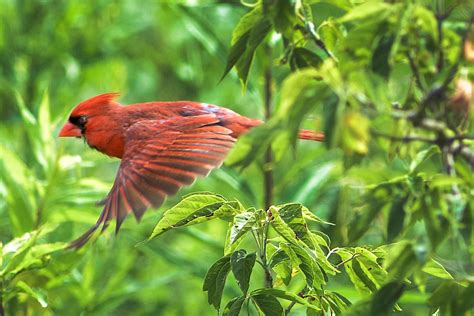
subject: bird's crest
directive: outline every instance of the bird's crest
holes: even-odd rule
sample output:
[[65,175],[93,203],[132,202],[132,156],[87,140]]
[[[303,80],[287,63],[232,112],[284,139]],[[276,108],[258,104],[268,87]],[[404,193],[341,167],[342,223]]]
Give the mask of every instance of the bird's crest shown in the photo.
[[119,97],[120,93],[106,93],[104,94],[100,94],[82,102],[72,111],[72,115],[79,115],[101,109],[102,108],[107,105],[115,103],[114,100]]

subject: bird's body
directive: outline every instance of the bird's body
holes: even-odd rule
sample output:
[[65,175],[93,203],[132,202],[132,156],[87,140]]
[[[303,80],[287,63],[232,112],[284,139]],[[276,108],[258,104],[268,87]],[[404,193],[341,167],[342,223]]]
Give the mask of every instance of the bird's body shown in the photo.
[[[109,156],[122,159],[114,184],[105,201],[104,209],[97,222],[89,231],[73,243],[74,247],[82,246],[101,224],[105,228],[111,219],[116,218],[117,222],[116,231],[118,231],[122,222],[128,213],[133,213],[138,221],[146,209],[153,207],[159,207],[167,196],[173,195],[183,186],[191,184],[197,176],[206,176],[212,169],[220,166],[238,137],[253,127],[262,124],[261,120],[248,118],[225,108],[214,105],[189,101],[167,102],[150,102],[122,106],[114,101],[118,94],[109,93],[97,96],[83,102],[74,108],[67,123],[62,127],[59,137],[83,137],[89,146]],[[324,140],[324,135],[303,129],[300,133],[300,138],[320,141]]]

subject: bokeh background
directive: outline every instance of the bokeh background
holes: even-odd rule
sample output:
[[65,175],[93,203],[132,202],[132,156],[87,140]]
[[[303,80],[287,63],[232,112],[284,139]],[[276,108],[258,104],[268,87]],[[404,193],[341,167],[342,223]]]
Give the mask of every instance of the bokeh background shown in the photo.
[[[222,105],[249,117],[264,118],[264,78],[262,70],[268,60],[258,50],[245,91],[234,70],[220,82],[225,67],[233,29],[247,9],[239,1],[183,0],[169,1],[137,0],[54,1],[0,0],[0,244],[21,236],[47,246],[37,248],[21,258],[29,267],[18,265],[16,272],[28,269],[15,280],[19,293],[8,302],[9,310],[18,315],[215,315],[215,310],[207,303],[202,284],[206,271],[222,255],[227,223],[219,221],[172,231],[148,243],[140,243],[148,238],[163,211],[177,203],[184,194],[197,191],[211,191],[242,202],[245,206],[263,207],[264,199],[263,167],[260,159],[244,169],[224,166],[172,197],[158,210],[149,211],[139,224],[129,216],[116,237],[110,228],[94,243],[79,251],[59,251],[47,256],[39,255],[63,246],[94,224],[101,210],[95,203],[105,197],[112,184],[119,162],[90,149],[81,139],[57,139],[57,133],[76,104],[97,94],[108,92],[121,92],[119,102],[125,104],[152,101],[191,100]],[[352,215],[363,209],[356,187],[405,175],[410,168],[410,160],[423,146],[403,148],[400,158],[387,157],[388,142],[370,143],[370,155],[350,169],[344,152],[339,148],[328,149],[321,144],[310,142],[298,142],[297,150],[285,152],[274,168],[275,185],[274,189],[275,203],[300,202],[323,219],[335,222],[337,226],[316,226],[330,235],[333,246],[355,244],[348,236]],[[429,295],[414,287],[404,293],[401,302],[405,315],[427,314]],[[390,75],[390,91],[374,91],[375,98],[385,93],[395,97],[408,91],[409,66],[405,63]],[[378,245],[386,241],[386,217],[366,220],[371,226],[359,244]],[[279,65],[283,49],[277,43],[273,52],[274,104],[278,104],[282,80],[291,72],[287,65]],[[313,10],[316,27],[329,16],[336,18],[344,14],[343,10],[326,2],[314,1]],[[354,302],[361,298],[344,274],[331,281],[330,286]],[[446,244],[439,250],[452,272],[470,258],[453,255],[457,245]],[[419,220],[405,237],[426,248],[428,237]],[[321,114],[316,110],[309,115],[303,124],[309,128],[322,129]],[[424,172],[441,173],[440,162],[437,157],[420,168]],[[236,283],[229,282],[224,291],[224,303],[239,293]],[[360,44],[353,49],[366,49],[363,36],[359,39],[354,34],[353,41]],[[373,124],[383,129],[387,121],[386,115]],[[11,257],[16,251],[14,243],[4,253]],[[296,293],[301,288],[295,281],[289,289]],[[295,314],[304,314],[304,310],[294,307]],[[370,59],[365,51],[357,57]],[[452,42],[460,41],[451,31]],[[353,90],[368,88],[362,84]]]
[[[193,100],[225,106],[250,117],[263,117],[263,78],[250,81],[244,93],[234,72],[220,82],[225,65],[233,28],[246,10],[238,1],[103,1],[16,1],[0,0],[0,170],[5,181],[0,181],[0,241],[4,242],[40,227],[49,227],[46,239],[61,242],[77,237],[96,221],[101,209],[93,204],[107,195],[119,162],[88,148],[82,140],[57,138],[57,133],[73,107],[81,101],[103,92],[121,92],[120,103],[126,104],[160,100]],[[172,232],[157,240],[138,247],[134,246],[148,237],[163,210],[176,203],[183,194],[196,191],[212,191],[241,201],[248,206],[262,206],[263,186],[260,168],[256,165],[243,170],[223,167],[168,200],[160,210],[149,212],[139,225],[131,217],[126,220],[119,235],[115,237],[111,229],[85,253],[60,253],[40,275],[29,276],[37,286],[46,289],[40,293],[47,298],[48,306],[45,310],[31,298],[29,304],[16,303],[20,312],[66,315],[115,313],[122,315],[206,315],[215,313],[201,289],[204,275],[210,265],[222,255],[227,223],[213,223]],[[322,183],[322,179],[310,180],[318,163],[312,157],[300,154],[287,158],[276,172],[278,185],[275,196],[282,201],[304,200],[313,206],[315,198],[306,194]],[[307,144],[307,150],[315,152],[322,149],[320,144]],[[335,166],[328,165],[324,169],[326,179]],[[236,292],[238,287],[227,289]]]

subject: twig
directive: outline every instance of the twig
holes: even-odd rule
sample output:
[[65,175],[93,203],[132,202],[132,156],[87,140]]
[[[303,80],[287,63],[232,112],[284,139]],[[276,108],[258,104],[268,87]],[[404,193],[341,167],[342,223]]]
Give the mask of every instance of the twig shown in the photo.
[[474,150],[473,152],[470,148],[463,144],[456,145],[458,146],[453,147],[452,151],[454,155],[459,155],[463,157],[470,166],[474,168]]
[[[285,310],[285,315],[288,315],[293,307],[296,303],[296,301],[292,301]],[[306,286],[305,288],[304,288],[298,293],[298,297],[299,296],[303,298],[305,293],[307,290]]]
[[352,255],[353,256],[343,261],[336,265],[336,268],[338,268],[342,265],[343,265],[348,262],[354,259],[355,258],[360,255],[359,253],[355,253]]
[[426,89],[421,79],[421,76],[417,66],[413,58],[409,52],[406,53],[410,66],[410,67],[415,78],[415,80],[420,89],[423,91]]
[[390,139],[390,140],[395,141],[404,142],[404,143],[416,141],[430,143],[436,143],[436,139],[427,138],[427,137],[412,135],[414,136],[405,136],[401,137],[383,133],[373,130],[371,130],[371,132],[374,136],[379,137]]
[[305,27],[308,33],[311,37],[317,46],[321,48],[327,56],[337,62],[337,58],[328,50],[325,44],[320,38],[316,31],[315,32],[315,27],[313,22],[307,20],[306,15],[305,17]]
[[474,14],[472,14],[469,20],[467,29],[462,38],[461,42],[461,46],[456,63],[454,63],[448,71],[446,76],[441,84],[435,84],[429,92],[422,100],[418,109],[408,114],[407,118],[411,120],[415,126],[418,126],[423,116],[426,109],[434,100],[438,100],[444,93],[447,87],[454,78],[457,71],[460,63],[463,59],[464,50],[463,49],[470,27],[473,22],[474,18]]
[[326,259],[330,259],[328,258],[334,253],[340,249],[341,248],[336,247],[332,249],[331,249],[326,256]]
[[321,48],[327,56],[337,62],[338,61],[336,57],[328,50],[325,44],[321,39],[317,33],[315,29],[314,23],[308,18],[308,14],[306,11],[305,7],[306,6],[300,5],[301,10],[301,14],[299,14],[300,19],[304,22],[305,29],[317,46]]
[[425,129],[439,133],[444,135],[444,133],[447,127],[445,123],[440,121],[434,120],[435,119],[424,118],[419,122],[419,126],[423,127]]
[[464,134],[461,134],[451,137],[446,138],[449,140],[474,140],[474,135]]
[[262,249],[261,258],[263,265],[265,268],[265,287],[268,288],[273,288],[273,279],[270,268],[269,269],[266,256],[267,244],[268,240],[269,222],[268,218],[267,218],[264,224],[262,238]]

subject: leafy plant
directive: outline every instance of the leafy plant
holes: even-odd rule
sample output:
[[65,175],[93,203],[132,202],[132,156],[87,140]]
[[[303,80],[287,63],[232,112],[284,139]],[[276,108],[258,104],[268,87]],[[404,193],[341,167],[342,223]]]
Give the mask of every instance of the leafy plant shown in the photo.
[[[229,222],[224,255],[209,268],[204,280],[203,290],[207,292],[209,304],[224,315],[238,315],[242,309],[248,310],[250,302],[254,309],[266,315],[277,315],[288,314],[295,304],[301,304],[310,315],[317,313],[337,314],[354,311],[376,315],[388,313],[392,308],[401,309],[396,303],[410,282],[406,279],[417,267],[424,276],[434,276],[440,279],[452,280],[452,277],[438,261],[426,258],[422,259],[412,243],[402,242],[387,245],[373,249],[369,247],[331,247],[329,237],[320,231],[311,229],[314,223],[329,225],[300,204],[295,203],[276,206],[272,206],[267,210],[251,208],[246,209],[237,201],[229,201],[219,195],[203,192],[186,196],[177,205],[165,212],[149,238],[151,240],[172,229],[202,223],[209,220],[220,219]],[[373,300],[364,301],[352,306],[350,300],[336,291],[328,289],[332,278],[341,273],[343,269],[357,290],[363,293],[372,294]],[[221,303],[224,288],[230,272],[241,290],[241,295],[231,298],[221,310]],[[301,289],[298,293],[293,293],[285,288],[296,283]],[[252,276],[259,273],[263,275],[264,283]],[[281,302],[286,300],[289,304],[284,308]]]

